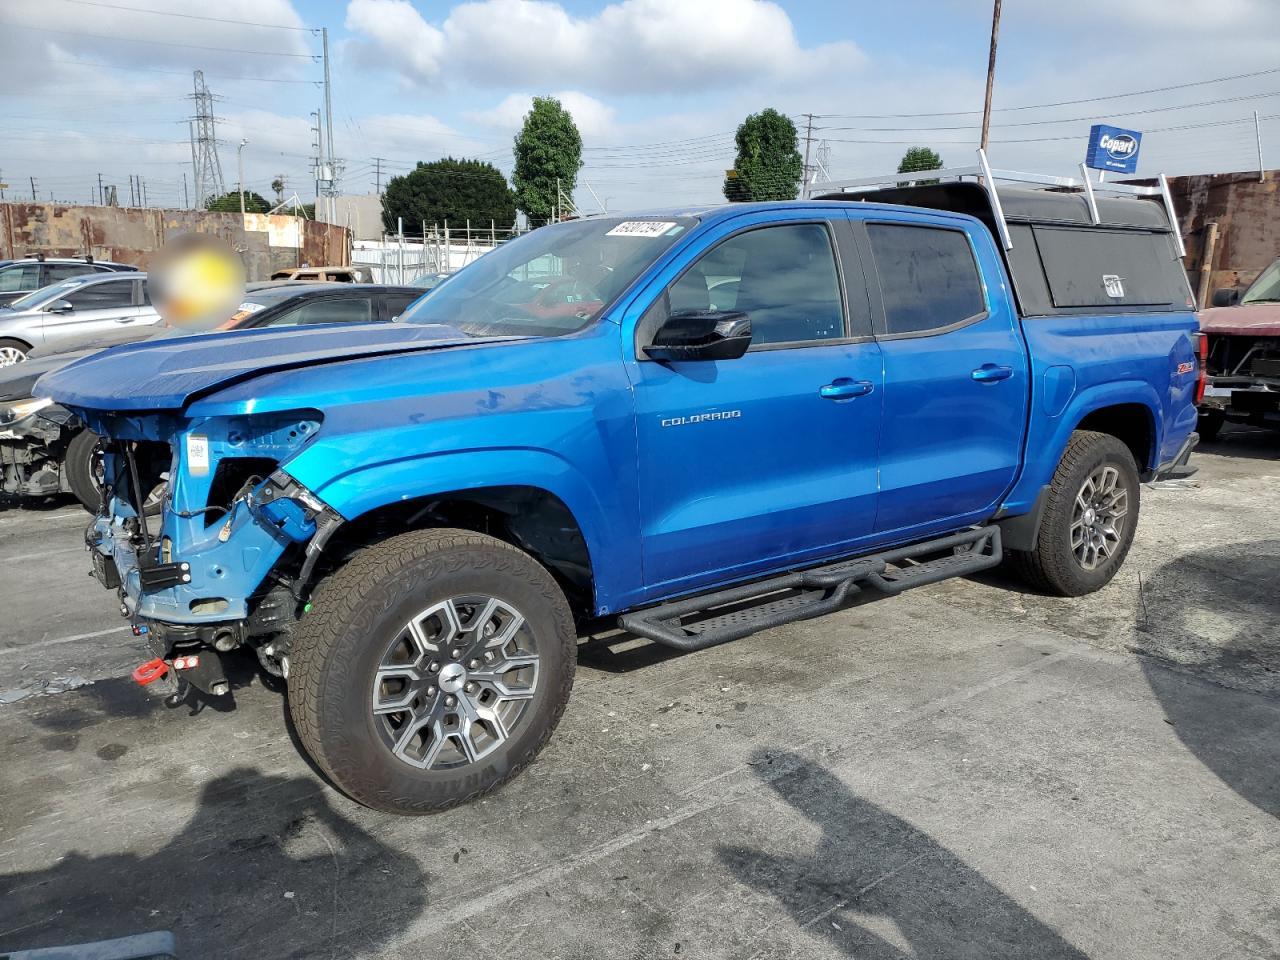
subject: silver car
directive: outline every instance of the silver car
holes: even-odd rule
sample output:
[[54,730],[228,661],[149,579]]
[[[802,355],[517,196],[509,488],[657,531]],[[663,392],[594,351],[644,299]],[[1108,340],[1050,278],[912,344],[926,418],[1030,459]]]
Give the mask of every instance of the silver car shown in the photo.
[[22,362],[34,348],[55,348],[64,343],[97,338],[124,341],[142,338],[160,319],[147,294],[146,274],[137,272],[78,276],[44,287],[0,308],[0,366]]

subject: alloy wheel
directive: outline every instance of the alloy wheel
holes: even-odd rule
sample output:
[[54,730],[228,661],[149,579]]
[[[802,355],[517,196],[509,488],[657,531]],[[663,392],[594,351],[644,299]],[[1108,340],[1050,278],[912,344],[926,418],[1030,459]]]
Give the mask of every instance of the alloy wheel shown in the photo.
[[493,597],[468,596],[446,599],[419,612],[397,633],[379,662],[373,685],[371,707],[375,725],[385,746],[400,760],[420,769],[439,770],[459,767],[481,760],[508,740],[525,717],[538,684],[539,658],[535,642],[522,614],[508,603]]
[[1122,542],[1128,510],[1128,491],[1121,479],[1120,472],[1115,466],[1104,464],[1092,472],[1085,480],[1076,496],[1070,529],[1072,550],[1076,560],[1082,569],[1092,571],[1111,557]]

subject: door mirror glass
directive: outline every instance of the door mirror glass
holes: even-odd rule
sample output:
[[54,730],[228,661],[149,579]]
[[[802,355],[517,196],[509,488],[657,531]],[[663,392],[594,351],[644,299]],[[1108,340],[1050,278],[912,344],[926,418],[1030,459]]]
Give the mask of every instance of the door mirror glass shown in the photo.
[[671,313],[655,334],[652,343],[645,348],[645,354],[651,359],[673,361],[720,360],[737,359],[744,355],[750,345],[752,336],[751,322],[746,313],[738,311],[700,310],[679,310]]
[[61,299],[55,301],[47,308],[47,312],[58,314],[64,314],[73,312],[74,308],[72,304],[66,300]]
[[1215,290],[1212,295],[1211,303],[1213,307],[1227,307],[1234,306],[1239,302],[1240,296],[1240,291],[1236,288],[1221,288]]

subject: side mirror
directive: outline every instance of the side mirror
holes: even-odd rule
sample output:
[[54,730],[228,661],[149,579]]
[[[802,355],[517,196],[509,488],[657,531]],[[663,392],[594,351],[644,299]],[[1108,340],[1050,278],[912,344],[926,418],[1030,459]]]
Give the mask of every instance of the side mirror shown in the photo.
[[1240,299],[1241,293],[1238,288],[1221,288],[1214,290],[1211,300],[1212,307],[1228,307],[1237,305]]
[[734,311],[698,310],[684,310],[671,313],[655,334],[652,343],[643,349],[649,359],[672,361],[727,360],[740,358],[748,349],[752,336],[751,323],[746,313]]
[[72,304],[65,300],[57,300],[46,308],[46,312],[58,314],[64,314],[73,312],[74,308]]

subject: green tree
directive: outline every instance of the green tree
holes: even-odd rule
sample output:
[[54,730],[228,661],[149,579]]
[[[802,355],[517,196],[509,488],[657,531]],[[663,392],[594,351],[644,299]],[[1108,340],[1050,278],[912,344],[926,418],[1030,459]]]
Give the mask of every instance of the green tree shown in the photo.
[[[943,168],[943,161],[940,155],[928,147],[913,146],[906,151],[897,169],[897,173],[908,173],[939,169]],[[938,180],[928,180],[914,181],[918,184],[937,184]],[[905,182],[899,185],[906,185]]]
[[522,129],[513,142],[515,163],[512,179],[516,205],[532,222],[550,220],[559,206],[557,190],[566,198],[571,197],[576,186],[578,173],[583,165],[581,136],[571,116],[555,97],[535,97],[530,112],[526,115]]
[[723,188],[725,197],[731,201],[780,200],[796,199],[803,176],[803,160],[797,148],[797,129],[790,119],[772,108],[768,108],[758,114],[749,115],[738,128],[736,135],[737,155],[734,169],[725,179]]
[[403,218],[406,228],[416,233],[423,223],[442,223],[448,219],[450,226],[461,226],[469,219],[475,227],[482,224],[487,228],[491,219],[501,226],[510,227],[515,223],[516,210],[511,191],[502,172],[488,162],[448,157],[431,163],[421,162],[408,174],[390,178],[382,198],[382,221],[387,233],[396,232],[398,219]]
[[[230,191],[220,196],[209,199],[206,203],[206,209],[212,212],[240,212],[240,193],[235,191]],[[244,208],[246,213],[266,213],[272,206],[258,193],[251,191],[244,191]]]

